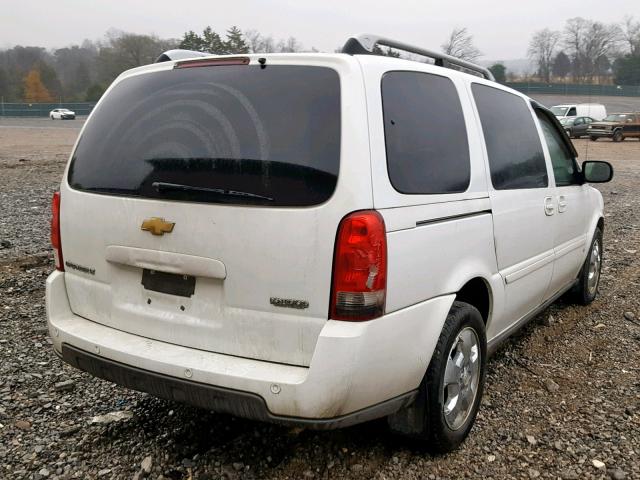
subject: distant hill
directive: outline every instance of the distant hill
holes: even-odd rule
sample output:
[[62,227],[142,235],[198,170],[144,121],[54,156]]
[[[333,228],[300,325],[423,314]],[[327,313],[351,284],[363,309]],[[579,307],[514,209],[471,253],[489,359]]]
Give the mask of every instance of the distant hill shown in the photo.
[[527,73],[532,74],[535,70],[533,63],[528,59],[524,58],[522,59],[500,60],[479,60],[479,63],[483,66],[488,67],[496,63],[500,63],[504,64],[507,69],[507,73],[513,73],[519,75]]

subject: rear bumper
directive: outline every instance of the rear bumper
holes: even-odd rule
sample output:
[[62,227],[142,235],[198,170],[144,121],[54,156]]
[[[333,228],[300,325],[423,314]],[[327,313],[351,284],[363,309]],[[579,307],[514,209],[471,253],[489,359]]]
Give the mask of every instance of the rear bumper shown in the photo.
[[131,389],[151,394],[157,397],[188,404],[214,411],[236,415],[245,418],[287,425],[299,425],[316,429],[329,429],[342,428],[389,415],[412,402],[417,392],[410,392],[355,412],[337,417],[322,419],[312,419],[274,415],[268,409],[264,400],[255,394],[184,380],[132,367],[63,344],[61,357],[67,363],[92,375]]
[[162,397],[244,417],[276,422],[302,424],[317,428],[332,428],[346,426],[390,414],[412,401],[424,374],[455,295],[443,296],[394,312],[374,321],[358,323],[328,320],[319,337],[309,368],[274,363],[203,351],[149,339],[104,326],[75,315],[69,308],[63,272],[53,272],[47,280],[46,299],[48,324],[55,351],[68,363],[94,375],[127,387]]

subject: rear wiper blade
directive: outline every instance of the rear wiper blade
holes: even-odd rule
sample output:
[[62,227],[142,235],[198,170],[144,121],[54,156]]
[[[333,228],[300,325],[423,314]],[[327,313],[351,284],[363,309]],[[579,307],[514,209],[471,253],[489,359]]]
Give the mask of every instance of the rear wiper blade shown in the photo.
[[258,199],[270,201],[274,201],[273,198],[253,193],[233,190],[229,190],[214,188],[199,187],[181,184],[162,182],[153,182],[152,186],[157,192],[168,191],[196,192],[203,193],[210,193],[227,196],[233,196]]

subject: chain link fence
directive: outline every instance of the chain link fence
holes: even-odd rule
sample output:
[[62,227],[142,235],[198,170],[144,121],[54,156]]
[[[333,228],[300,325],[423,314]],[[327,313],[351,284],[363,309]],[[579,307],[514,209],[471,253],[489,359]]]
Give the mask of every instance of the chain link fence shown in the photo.
[[75,112],[77,116],[86,116],[91,112],[96,102],[55,103],[6,103],[2,101],[0,104],[0,116],[9,117],[48,117],[50,111],[56,108],[66,108]]
[[[553,84],[526,82],[509,82],[505,85],[530,96],[535,95],[593,96],[632,97],[640,97],[640,86],[597,85],[593,84]],[[67,108],[73,111],[79,116],[87,116],[95,106],[96,102],[52,103],[7,103],[0,100],[0,117],[49,117],[49,112],[55,108]]]
[[528,95],[554,95],[577,96],[611,96],[634,97],[640,97],[640,85],[636,86],[610,85],[582,84],[554,84],[526,82],[507,82],[506,85],[516,90]]

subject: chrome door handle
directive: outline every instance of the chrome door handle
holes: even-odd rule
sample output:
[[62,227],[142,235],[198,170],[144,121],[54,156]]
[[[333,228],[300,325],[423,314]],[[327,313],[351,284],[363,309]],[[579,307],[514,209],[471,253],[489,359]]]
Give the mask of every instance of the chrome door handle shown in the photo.
[[545,213],[547,216],[551,216],[555,213],[555,209],[552,197],[546,197],[544,200],[544,207]]
[[561,213],[565,212],[567,208],[567,201],[565,196],[563,195],[558,197],[558,212]]

